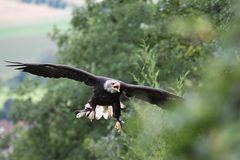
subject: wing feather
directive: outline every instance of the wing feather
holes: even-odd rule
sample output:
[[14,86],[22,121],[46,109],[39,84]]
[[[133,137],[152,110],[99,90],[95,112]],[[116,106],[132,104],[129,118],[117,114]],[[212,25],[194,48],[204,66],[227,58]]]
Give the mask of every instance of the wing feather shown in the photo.
[[71,67],[71,66],[59,64],[51,64],[45,63],[41,64],[25,63],[15,62],[5,61],[8,63],[7,67],[15,67],[16,70],[21,70],[24,72],[26,72],[39,76],[51,78],[67,78],[82,82],[83,82],[88,85],[92,86],[95,85],[96,82],[98,78],[94,75],[83,70]]
[[158,89],[150,87],[140,85],[136,85],[124,83],[121,83],[121,87],[123,92],[125,92],[125,95],[128,97],[134,97],[148,102],[152,104],[160,105],[165,102],[171,100],[175,100],[179,99],[183,100],[183,98],[167,91],[162,89]]

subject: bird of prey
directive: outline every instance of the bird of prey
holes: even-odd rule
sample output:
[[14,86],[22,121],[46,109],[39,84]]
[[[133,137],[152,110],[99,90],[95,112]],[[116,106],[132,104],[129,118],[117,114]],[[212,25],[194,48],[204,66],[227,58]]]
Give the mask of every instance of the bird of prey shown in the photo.
[[158,89],[150,87],[125,83],[119,80],[113,79],[108,77],[100,76],[95,75],[80,69],[71,67],[71,66],[60,64],[50,64],[44,63],[45,64],[26,63],[5,61],[8,63],[7,67],[15,67],[15,69],[30,73],[39,76],[51,78],[67,78],[82,82],[89,86],[93,87],[93,94],[85,106],[86,107],[82,110],[77,111],[76,117],[79,118],[86,116],[91,120],[95,118],[99,119],[103,117],[107,119],[113,116],[116,120],[115,127],[117,129],[121,129],[122,122],[120,118],[121,112],[121,108],[125,107],[120,100],[121,95],[128,97],[134,97],[148,102],[152,104],[160,105],[165,102],[169,100],[173,100],[182,99],[181,97],[169,92],[162,89]]

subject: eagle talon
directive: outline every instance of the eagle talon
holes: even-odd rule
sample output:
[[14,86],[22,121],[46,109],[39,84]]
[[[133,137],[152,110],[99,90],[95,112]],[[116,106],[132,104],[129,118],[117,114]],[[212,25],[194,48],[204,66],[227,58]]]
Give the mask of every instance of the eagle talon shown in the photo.
[[120,131],[122,129],[121,124],[120,120],[119,122],[118,120],[115,124],[114,128]]

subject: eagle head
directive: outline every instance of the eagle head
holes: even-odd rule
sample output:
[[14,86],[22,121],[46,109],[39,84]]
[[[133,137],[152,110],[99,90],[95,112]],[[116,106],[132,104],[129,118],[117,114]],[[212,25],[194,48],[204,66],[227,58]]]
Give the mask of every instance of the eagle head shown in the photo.
[[104,89],[109,92],[112,93],[120,92],[120,82],[116,80],[111,80],[113,79],[105,81],[104,85]]

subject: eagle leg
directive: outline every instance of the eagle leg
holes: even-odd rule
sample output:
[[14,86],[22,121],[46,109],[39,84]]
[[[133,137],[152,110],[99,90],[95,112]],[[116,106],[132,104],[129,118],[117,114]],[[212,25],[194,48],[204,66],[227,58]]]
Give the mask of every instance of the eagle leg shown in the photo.
[[116,130],[121,130],[122,126],[121,128],[121,122],[120,118],[121,114],[121,106],[120,102],[116,103],[115,103],[111,106],[113,106],[113,115],[116,119],[115,127],[114,128],[118,129]]

